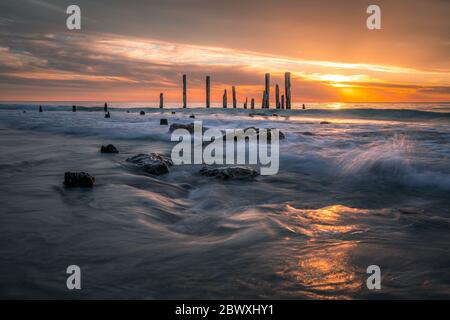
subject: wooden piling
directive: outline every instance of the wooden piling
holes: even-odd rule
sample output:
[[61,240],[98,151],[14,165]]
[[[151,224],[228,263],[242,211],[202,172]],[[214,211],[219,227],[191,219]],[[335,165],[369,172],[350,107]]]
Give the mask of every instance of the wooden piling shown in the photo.
[[286,72],[285,75],[285,92],[286,98],[285,96],[286,102],[286,109],[291,109],[291,76],[290,72]]
[[254,109],[255,107],[255,99],[253,98],[251,98],[251,109]]
[[105,101],[104,108],[104,109],[105,114],[108,110],[108,106],[106,102]]
[[223,96],[223,108],[227,108],[227,91],[225,88]]
[[275,88],[276,90],[276,109],[280,109],[280,97],[279,86],[277,83]]
[[284,109],[285,107],[285,96],[283,95],[281,95],[281,109]]
[[164,105],[163,98],[163,93],[160,93],[159,104],[159,108],[162,109],[163,109],[163,103]]
[[237,105],[236,92],[235,86],[232,86],[232,94],[233,104],[233,108],[237,108]]
[[244,109],[247,109],[248,101],[248,97],[246,97],[246,99],[243,106],[244,106]]
[[270,106],[270,73],[266,73],[265,76],[265,91],[267,95],[267,98],[265,104],[265,108],[269,108]]
[[210,108],[210,76],[206,76],[206,108]]
[[187,108],[187,97],[186,92],[187,88],[186,81],[186,74],[183,74],[183,108]]

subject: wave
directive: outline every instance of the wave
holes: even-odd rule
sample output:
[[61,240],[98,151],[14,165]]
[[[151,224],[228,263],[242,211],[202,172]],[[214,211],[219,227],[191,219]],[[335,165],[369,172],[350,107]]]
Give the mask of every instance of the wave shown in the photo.
[[[266,110],[256,109],[254,110],[213,108],[209,109],[194,107],[185,109],[179,108],[168,108],[163,111],[170,110],[185,113],[214,113],[245,114],[252,113],[262,116],[270,116],[274,115],[289,116],[315,117],[338,118],[353,118],[366,119],[389,120],[400,121],[404,120],[408,121],[421,120],[450,120],[450,112],[446,112],[450,107],[446,108],[433,108],[429,110],[421,110],[410,108],[401,109],[391,108],[364,108],[326,109],[321,108],[302,110],[284,110],[270,109]],[[150,113],[159,113],[163,110],[154,107],[143,107],[139,108],[133,107],[108,107],[109,110],[115,112],[126,112],[137,113],[141,110]],[[36,111],[39,105],[35,104],[0,104],[0,110],[15,110]],[[72,105],[50,105],[42,104],[44,111],[72,111]],[[103,106],[77,106],[77,111],[86,112],[103,112]]]

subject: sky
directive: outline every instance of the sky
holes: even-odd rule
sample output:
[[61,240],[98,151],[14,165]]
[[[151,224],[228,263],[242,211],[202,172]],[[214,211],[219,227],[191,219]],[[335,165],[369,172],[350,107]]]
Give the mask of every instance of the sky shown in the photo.
[[[259,103],[264,89],[264,73],[271,73],[271,98],[273,102],[276,83],[284,88],[284,72],[289,71],[292,76],[292,98],[294,102],[450,102],[450,0],[342,1],[320,0],[226,0],[127,0],[1,0],[0,5],[0,101],[157,101],[161,91],[169,102],[182,101],[182,75],[187,74],[188,103],[205,101],[205,76],[211,75],[212,101],[221,101],[223,90],[236,86],[239,102],[252,97]],[[66,7],[76,3],[81,9],[81,30],[68,30],[66,26]],[[367,6],[376,3],[381,9],[381,30],[369,30],[366,26]]]

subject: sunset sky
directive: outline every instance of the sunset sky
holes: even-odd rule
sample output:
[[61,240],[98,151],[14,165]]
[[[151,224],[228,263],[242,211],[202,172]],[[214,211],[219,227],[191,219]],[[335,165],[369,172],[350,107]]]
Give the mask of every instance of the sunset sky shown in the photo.
[[[345,1],[319,0],[272,1],[262,0],[159,0],[155,1],[75,0],[2,0],[0,4],[0,101],[157,101],[160,92],[164,92],[167,101],[181,101],[181,75],[188,74],[188,101],[204,101],[205,76],[210,74],[212,83],[212,100],[220,101],[224,89],[236,85],[240,103],[248,96],[260,101],[264,83],[264,73],[271,72],[273,86],[277,83],[284,87],[282,76],[286,70],[292,73],[292,93],[294,102],[450,101],[450,0]],[[82,14],[82,29],[71,31],[66,29],[66,7],[72,4],[80,5]],[[382,30],[368,30],[366,26],[366,9],[369,4],[379,4],[382,15]]]

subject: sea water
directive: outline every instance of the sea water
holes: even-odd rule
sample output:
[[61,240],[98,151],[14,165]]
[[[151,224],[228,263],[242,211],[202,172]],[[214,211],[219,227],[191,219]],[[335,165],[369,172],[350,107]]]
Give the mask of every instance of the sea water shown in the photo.
[[[102,103],[86,104],[73,113],[71,106],[61,103],[43,104],[44,112],[37,112],[38,105],[31,103],[0,104],[0,294],[1,298],[137,298],[141,299],[214,298],[330,298],[450,298],[450,104],[307,104],[307,110],[257,110],[201,108],[159,110],[146,104],[110,103],[111,119],[104,119]],[[224,129],[254,127],[279,129],[287,136],[280,144],[280,165],[278,175],[257,177],[255,181],[224,181],[198,174],[201,165],[172,166],[169,174],[155,177],[129,168],[125,159],[136,154],[155,152],[169,154],[173,146],[167,126],[160,126],[159,120],[166,117],[170,123],[192,123],[191,113],[206,127]],[[65,189],[62,184],[65,171],[85,171],[97,177],[94,189]],[[66,267],[77,264],[81,269],[81,290],[68,290],[66,286]],[[366,268],[377,264],[381,270],[381,290],[368,290]],[[113,143],[121,152],[115,155],[99,153],[100,145]],[[146,116],[139,115],[140,110],[146,110]]]

